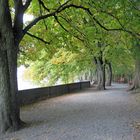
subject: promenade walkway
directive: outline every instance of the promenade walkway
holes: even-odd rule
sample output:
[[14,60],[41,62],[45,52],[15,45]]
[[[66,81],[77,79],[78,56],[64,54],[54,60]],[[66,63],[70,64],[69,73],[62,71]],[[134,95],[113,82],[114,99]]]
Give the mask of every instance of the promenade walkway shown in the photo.
[[95,89],[91,88],[79,92],[50,99],[39,102],[22,108],[21,113],[22,120],[24,120],[28,125],[28,126],[14,133],[7,134],[3,136],[0,136],[0,140],[140,140],[139,129],[137,122],[140,122],[140,94],[131,94],[126,91],[128,85],[114,84],[113,86],[104,91],[96,91]]

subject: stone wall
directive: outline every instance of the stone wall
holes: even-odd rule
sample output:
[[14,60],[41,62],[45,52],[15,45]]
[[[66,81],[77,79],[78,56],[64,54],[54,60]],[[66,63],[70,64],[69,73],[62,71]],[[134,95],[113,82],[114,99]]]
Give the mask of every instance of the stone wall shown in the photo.
[[45,99],[59,96],[70,93],[76,91],[86,88],[89,88],[90,87],[90,83],[89,81],[85,81],[85,82],[72,83],[70,84],[60,85],[48,87],[39,88],[24,90],[19,90],[18,93],[18,100],[20,105],[24,105],[33,103],[37,101]]

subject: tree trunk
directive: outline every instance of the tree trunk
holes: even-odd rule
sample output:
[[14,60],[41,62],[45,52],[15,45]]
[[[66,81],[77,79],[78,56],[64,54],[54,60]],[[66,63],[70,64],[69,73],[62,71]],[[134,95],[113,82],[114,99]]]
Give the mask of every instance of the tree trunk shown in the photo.
[[111,86],[112,78],[112,70],[111,63],[107,63],[107,70],[106,68],[107,71],[106,76],[107,74],[106,79],[106,86]]
[[140,93],[140,39],[136,38],[134,38],[133,42],[134,48],[133,48],[135,53],[134,57],[135,55],[135,68],[134,77],[131,88],[128,90],[131,90],[133,94],[134,93]]
[[11,107],[10,104],[11,106],[10,97],[11,97],[10,90],[9,74],[8,67],[7,52],[5,51],[0,51],[0,128],[1,132],[4,132],[11,127],[12,124],[10,116],[11,112],[10,109],[11,111]]
[[[0,85],[0,125],[1,123],[0,128],[1,132],[4,132],[8,130],[13,131],[13,130],[17,130],[19,127],[19,107],[17,103],[17,97],[16,99],[17,92],[15,92],[16,88],[16,84],[14,79],[13,78],[11,79],[9,68],[9,65],[7,51],[5,50],[0,52],[0,82],[1,80]],[[13,84],[11,83],[12,81],[13,83]],[[12,80],[9,80],[10,79]]]
[[133,84],[130,90],[133,90],[131,91],[135,93],[138,92],[140,93],[140,46],[138,46],[137,49],[137,51],[135,59],[135,70]]
[[17,47],[12,40],[10,41],[12,41],[11,44],[13,43],[13,47],[12,44],[11,47],[8,51],[8,58],[9,68],[10,82],[10,86],[11,96],[12,94],[11,98],[12,114],[13,112],[12,119],[14,123],[13,126],[14,124],[14,128],[18,129],[22,122],[20,120],[20,108],[17,97],[18,92],[17,77]]
[[103,63],[100,59],[97,59],[97,89],[101,90],[105,90],[105,67]]
[[135,65],[135,71],[134,84],[135,89],[136,88],[140,88],[140,57],[137,57]]
[[3,132],[4,132],[8,130],[12,131],[13,130],[17,130],[19,127],[19,121],[20,123],[19,114],[19,107],[17,103],[17,97],[16,99],[17,93],[17,79],[16,75],[17,63],[17,54],[13,32],[11,19],[8,4],[8,0],[0,0],[0,18],[1,16],[0,25],[0,131]]

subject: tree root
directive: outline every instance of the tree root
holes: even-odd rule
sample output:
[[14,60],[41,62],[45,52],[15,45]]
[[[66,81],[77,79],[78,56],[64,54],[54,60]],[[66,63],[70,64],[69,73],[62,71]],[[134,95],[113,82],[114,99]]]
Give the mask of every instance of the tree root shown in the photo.
[[127,91],[133,94],[140,93],[140,88],[135,86],[136,85],[132,85]]
[[135,88],[134,84],[133,86],[132,84],[127,91],[133,91]]
[[96,89],[97,87],[97,90],[105,90],[107,89],[103,86],[97,85]]

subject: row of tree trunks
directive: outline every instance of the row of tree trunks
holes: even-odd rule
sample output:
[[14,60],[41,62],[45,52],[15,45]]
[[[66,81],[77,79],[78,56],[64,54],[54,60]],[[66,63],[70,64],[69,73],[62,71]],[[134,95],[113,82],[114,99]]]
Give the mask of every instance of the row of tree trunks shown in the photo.
[[107,63],[105,64],[102,60],[101,58],[94,58],[96,66],[96,70],[97,80],[97,89],[100,90],[105,90],[106,89],[105,86],[111,86],[112,78],[112,68],[111,63]]
[[[105,63],[107,64],[103,63],[103,61],[101,59],[97,58],[96,57],[95,61],[97,73],[97,89],[102,90],[106,89],[105,88],[105,84],[107,86],[111,86],[112,78],[112,70],[111,63]],[[140,93],[140,46],[138,45],[139,46],[135,46],[136,51],[135,56],[135,70],[134,77],[131,88],[129,89],[133,92],[131,93]],[[123,81],[125,82],[125,78]],[[105,70],[106,68],[106,72]]]

